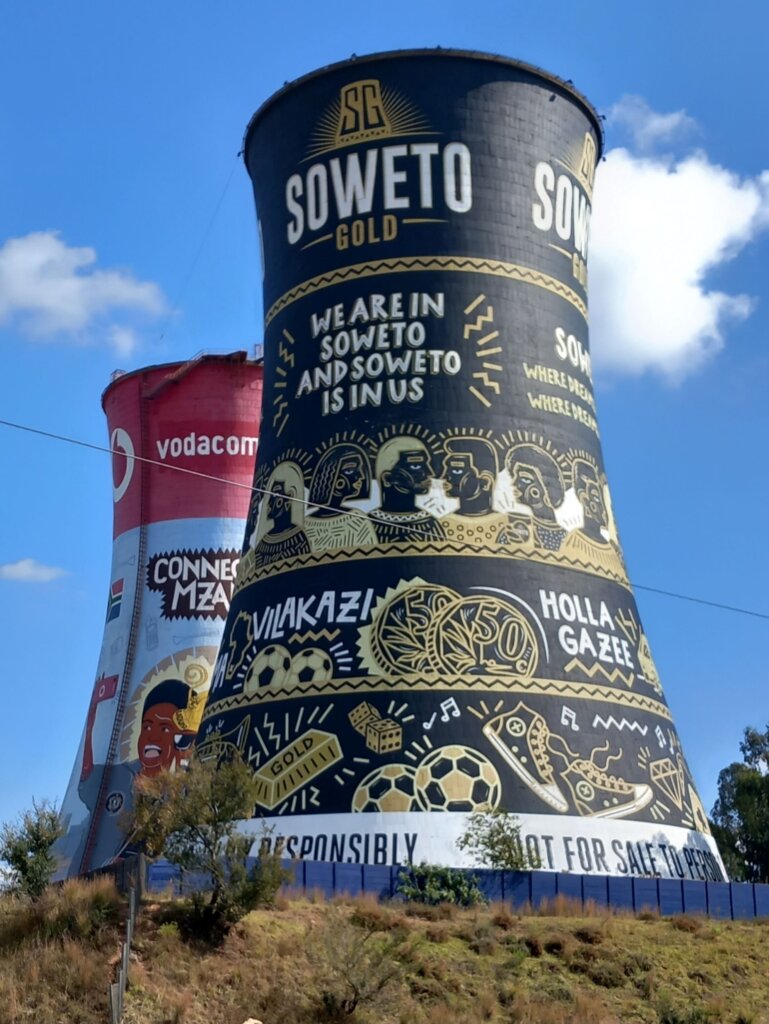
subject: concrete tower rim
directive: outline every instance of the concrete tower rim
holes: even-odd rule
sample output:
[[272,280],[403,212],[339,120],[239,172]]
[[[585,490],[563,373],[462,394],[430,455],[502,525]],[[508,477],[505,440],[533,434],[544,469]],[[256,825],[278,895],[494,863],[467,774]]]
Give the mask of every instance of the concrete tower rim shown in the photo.
[[605,139],[602,119],[594,105],[572,83],[534,64],[503,55],[469,49],[436,47],[432,48],[412,48],[381,51],[359,56],[354,55],[344,60],[334,62],[315,69],[288,82],[269,96],[257,109],[248,122],[243,136],[240,153],[249,174],[247,151],[251,135],[262,118],[284,97],[303,85],[327,74],[345,68],[384,60],[410,58],[457,58],[480,62],[494,63],[520,71],[560,91],[571,100],[580,105],[592,123],[597,135],[597,160],[601,159],[605,146]]

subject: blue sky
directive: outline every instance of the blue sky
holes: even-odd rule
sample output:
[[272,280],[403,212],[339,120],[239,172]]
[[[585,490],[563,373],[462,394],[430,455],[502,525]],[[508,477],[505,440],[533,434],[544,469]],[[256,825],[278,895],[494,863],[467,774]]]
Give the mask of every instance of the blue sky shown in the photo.
[[[769,402],[769,159],[765,130],[769,93],[764,63],[769,11],[759,2],[699,3],[695,19],[688,6],[649,2],[631,12],[616,3],[390,2],[385,4],[230,1],[115,4],[42,0],[5,9],[0,49],[0,417],[97,443],[107,443],[99,398],[112,370],[189,357],[200,349],[226,351],[260,342],[261,302],[255,219],[247,176],[237,156],[246,122],[258,105],[287,80],[356,52],[438,45],[502,52],[570,78],[606,117],[608,151],[596,186],[590,293],[599,418],[616,516],[631,576],[636,583],[766,612]],[[0,617],[5,629],[6,730],[0,752],[0,820],[7,820],[36,797],[62,798],[87,710],[101,640],[110,569],[112,501],[109,459],[101,454],[0,428],[3,498],[0,537]],[[713,804],[718,770],[737,756],[742,728],[769,721],[768,621],[637,591],[638,602],[679,731],[706,806]]]

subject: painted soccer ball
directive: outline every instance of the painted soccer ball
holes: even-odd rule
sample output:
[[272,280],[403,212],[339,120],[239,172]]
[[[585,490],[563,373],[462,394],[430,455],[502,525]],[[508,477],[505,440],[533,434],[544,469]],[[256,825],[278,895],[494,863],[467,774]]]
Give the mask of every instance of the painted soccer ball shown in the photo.
[[280,645],[269,645],[258,652],[248,671],[244,684],[244,694],[252,695],[262,688],[270,686],[282,686],[288,679],[292,664],[292,659],[287,649]]
[[352,811],[357,812],[405,812],[419,809],[415,787],[415,769],[405,764],[388,764],[369,773],[358,786],[352,798]]
[[303,650],[294,656],[291,662],[291,668],[289,680],[289,684],[321,682],[331,679],[333,674],[333,661],[328,653],[319,648],[310,647]]
[[416,794],[421,809],[432,811],[453,811],[458,812],[491,811],[498,806],[501,794],[501,783],[496,769],[490,761],[480,753],[470,748],[458,745],[447,745],[431,752],[421,763],[416,771]]

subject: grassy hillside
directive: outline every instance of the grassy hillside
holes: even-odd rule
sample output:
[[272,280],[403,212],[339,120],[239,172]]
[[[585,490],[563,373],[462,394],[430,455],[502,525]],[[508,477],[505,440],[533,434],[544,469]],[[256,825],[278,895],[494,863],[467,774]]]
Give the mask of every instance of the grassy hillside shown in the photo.
[[[241,1024],[250,1017],[272,1024],[348,1021],[354,1024],[472,1024],[483,1022],[547,1024],[611,1024],[616,1021],[655,1024],[769,1024],[769,926],[765,923],[724,923],[689,917],[573,916],[566,902],[553,906],[547,915],[519,916],[502,905],[469,910],[378,905],[368,900],[332,903],[282,899],[276,909],[254,912],[232,932],[221,949],[215,951],[183,942],[173,921],[174,907],[164,903],[144,908],[136,931],[126,1024]],[[107,885],[103,882],[93,891],[78,883],[64,888],[35,913],[5,900],[0,910],[0,1023],[106,1024],[108,984],[118,956],[120,906]]]

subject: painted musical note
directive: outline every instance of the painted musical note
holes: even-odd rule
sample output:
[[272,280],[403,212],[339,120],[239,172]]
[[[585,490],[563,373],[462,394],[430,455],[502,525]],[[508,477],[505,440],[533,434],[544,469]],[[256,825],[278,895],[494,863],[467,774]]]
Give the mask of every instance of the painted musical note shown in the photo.
[[460,712],[456,700],[452,697],[450,697],[441,702],[440,706],[441,712],[441,722],[448,722],[450,717],[460,717]]
[[437,712],[434,712],[428,721],[422,722],[424,730],[430,730],[437,716]]
[[664,748],[666,745],[664,734],[660,726],[658,725],[655,730],[655,734],[657,738],[658,742],[660,748]]
[[576,714],[572,709],[565,705],[562,707],[561,724],[570,727],[574,731],[579,731],[579,727],[576,720]]

